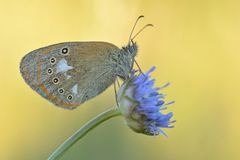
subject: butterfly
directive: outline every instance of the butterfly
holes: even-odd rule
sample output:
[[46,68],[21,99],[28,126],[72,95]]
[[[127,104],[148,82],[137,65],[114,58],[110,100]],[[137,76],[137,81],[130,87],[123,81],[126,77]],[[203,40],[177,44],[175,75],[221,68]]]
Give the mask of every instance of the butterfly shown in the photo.
[[51,45],[32,51],[23,57],[20,63],[20,71],[23,78],[30,87],[43,97],[57,106],[67,109],[73,109],[79,106],[88,100],[100,94],[116,81],[117,77],[119,77],[123,80],[127,80],[133,67],[138,49],[137,43],[132,40],[147,26],[153,26],[150,24],[145,25],[133,38],[132,34],[138,20],[144,16],[139,16],[135,23],[129,38],[129,42],[125,47],[119,48],[113,44],[106,42],[65,42]]

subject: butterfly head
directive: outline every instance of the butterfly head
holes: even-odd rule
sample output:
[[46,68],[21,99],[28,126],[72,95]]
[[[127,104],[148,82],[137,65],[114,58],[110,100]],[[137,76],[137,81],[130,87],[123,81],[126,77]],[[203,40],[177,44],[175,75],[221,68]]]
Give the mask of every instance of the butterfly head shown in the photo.
[[133,59],[136,55],[138,50],[138,47],[136,43],[137,42],[131,41],[132,42],[127,44],[129,45],[122,47],[122,50],[128,54],[129,54],[129,57],[130,55]]
[[[138,47],[136,42],[134,40],[146,27],[153,26],[152,24],[148,24],[146,25],[141,29],[134,35],[133,36],[133,32],[139,19],[143,18],[144,16],[142,16],[142,15],[138,17],[134,25],[130,34],[128,44],[126,46],[122,47],[121,52],[123,54],[119,55],[119,65],[118,70],[117,72],[119,77],[120,77],[124,80],[128,79],[133,68],[133,65],[135,61],[135,59],[134,59],[138,51]],[[121,57],[123,58],[120,58]]]
[[[121,65],[125,67],[120,67],[118,73],[122,73],[117,75],[119,76],[125,80],[125,79],[129,78],[129,76],[132,70],[134,62],[136,62],[135,59],[134,59],[138,51],[138,47],[136,43],[134,40],[139,34],[140,33],[146,28],[150,26],[152,27],[154,25],[150,24],[147,24],[143,27],[134,35],[133,34],[135,28],[137,23],[139,20],[140,19],[144,17],[143,15],[139,16],[135,22],[130,34],[128,44],[126,46],[122,47],[121,51],[123,56],[123,60],[118,62],[124,63],[123,64],[125,65]],[[137,63],[136,63],[138,67],[139,67]]]

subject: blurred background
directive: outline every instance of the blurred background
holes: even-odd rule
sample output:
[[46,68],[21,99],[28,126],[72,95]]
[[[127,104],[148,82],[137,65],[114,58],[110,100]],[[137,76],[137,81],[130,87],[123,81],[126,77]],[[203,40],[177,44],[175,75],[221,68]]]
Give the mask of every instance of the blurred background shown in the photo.
[[90,119],[115,104],[113,86],[102,94],[75,110],[70,111],[55,107],[32,90],[24,82],[19,72],[19,62],[24,55],[33,50],[51,44],[68,41],[105,41],[110,42],[120,47],[126,44],[134,22],[139,15],[144,14],[145,18],[138,24],[137,30],[147,23],[153,23],[155,27],[147,29],[136,39],[139,45],[137,60],[144,72],[154,65],[158,68],[153,75],[157,80],[156,86],[160,86],[170,81],[172,85],[163,91],[168,95],[166,101],[176,100],[176,104],[169,106],[168,111],[174,112],[175,128],[164,130],[168,135],[169,139],[162,136],[151,137],[135,133],[126,126],[122,117],[115,118],[104,123],[91,132],[82,140],[77,143],[63,156],[62,160],[86,159],[91,160],[97,159],[102,160],[142,160],[149,159],[174,160],[178,159],[191,160],[227,160],[240,160],[240,130],[238,122],[240,122],[240,103],[239,99],[240,87],[240,15],[240,1],[234,0],[170,0],[166,1],[160,0],[40,0],[12,0],[6,1],[0,0],[0,7],[0,101],[0,159],[7,160],[40,160],[47,159],[54,149]]

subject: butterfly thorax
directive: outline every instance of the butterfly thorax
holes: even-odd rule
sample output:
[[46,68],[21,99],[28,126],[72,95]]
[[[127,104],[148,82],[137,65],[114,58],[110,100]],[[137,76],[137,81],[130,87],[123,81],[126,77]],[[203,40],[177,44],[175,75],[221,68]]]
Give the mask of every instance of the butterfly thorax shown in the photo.
[[129,76],[133,67],[134,59],[136,55],[137,51],[138,48],[136,43],[134,42],[135,43],[131,43],[121,49],[120,50],[118,55],[117,53],[117,57],[115,57],[117,63],[116,64],[116,72],[117,76],[118,76],[124,80],[126,80]]

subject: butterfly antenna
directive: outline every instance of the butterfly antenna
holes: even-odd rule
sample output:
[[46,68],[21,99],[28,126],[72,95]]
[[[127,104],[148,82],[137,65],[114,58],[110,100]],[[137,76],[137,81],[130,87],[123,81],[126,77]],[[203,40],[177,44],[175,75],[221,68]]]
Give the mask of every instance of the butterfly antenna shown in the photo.
[[132,40],[140,33],[146,28],[150,26],[153,27],[153,24],[148,24],[146,25],[136,33],[133,37],[133,38],[130,39]]
[[143,15],[140,15],[136,20],[130,34],[128,44],[130,44],[132,35],[137,23],[139,20],[140,19],[144,17]]

